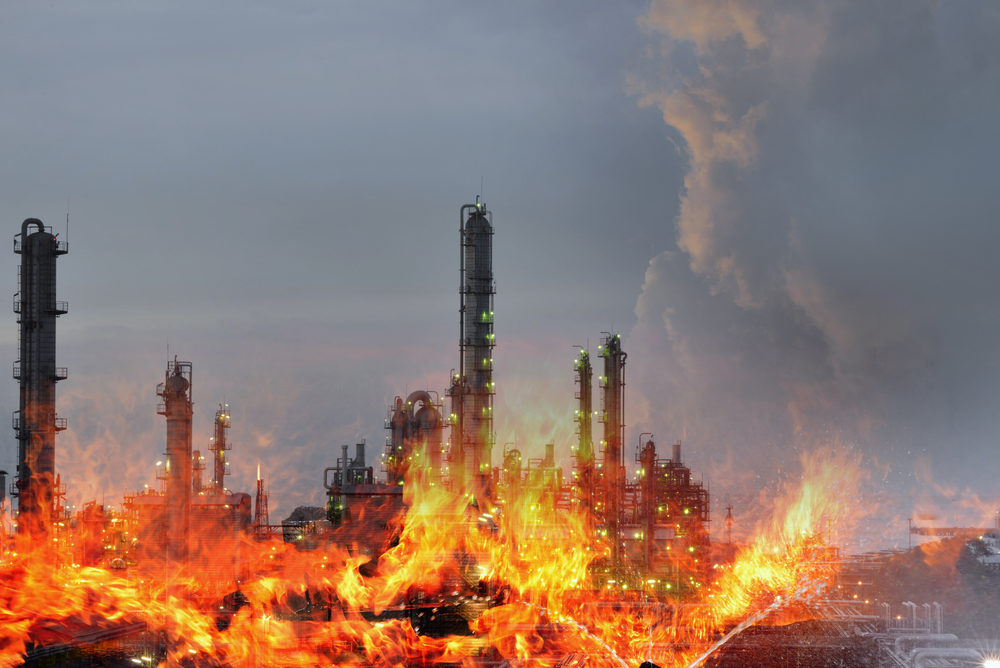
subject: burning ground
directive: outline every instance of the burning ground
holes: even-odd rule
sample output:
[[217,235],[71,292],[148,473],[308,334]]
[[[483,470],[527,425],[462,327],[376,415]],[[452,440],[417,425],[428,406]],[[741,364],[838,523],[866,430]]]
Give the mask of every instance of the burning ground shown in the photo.
[[192,544],[189,564],[182,569],[151,553],[123,568],[82,567],[76,562],[84,524],[55,530],[51,545],[32,546],[20,537],[4,548],[0,602],[0,663],[39,662],[44,648],[121,629],[143,631],[117,650],[120,661],[189,665],[479,665],[500,660],[525,661],[535,665],[637,666],[647,660],[661,666],[685,666],[703,663],[731,634],[752,624],[783,625],[818,617],[818,605],[836,577],[823,527],[846,521],[847,503],[861,478],[856,461],[838,455],[804,457],[802,483],[777,501],[780,512],[728,563],[714,565],[711,579],[685,599],[651,595],[638,584],[593,588],[592,570],[610,546],[592,539],[591,519],[584,513],[553,513],[544,499],[525,494],[487,509],[470,506],[469,497],[409,476],[405,486],[406,513],[383,519],[385,545],[350,544],[334,530],[309,551],[277,539],[255,540],[247,535],[238,547],[241,577],[228,581],[205,564],[211,541]]

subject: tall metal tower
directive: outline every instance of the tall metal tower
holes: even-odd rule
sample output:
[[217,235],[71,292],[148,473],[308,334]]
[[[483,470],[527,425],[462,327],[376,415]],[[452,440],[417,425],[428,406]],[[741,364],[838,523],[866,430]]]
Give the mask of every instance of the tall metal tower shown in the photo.
[[254,525],[255,536],[259,539],[265,539],[269,534],[270,528],[269,524],[268,495],[264,487],[264,483],[260,471],[260,465],[258,462],[257,475],[257,484],[255,504]]
[[214,424],[214,433],[209,448],[213,455],[213,475],[212,484],[215,491],[220,493],[224,492],[225,486],[224,480],[226,475],[226,451],[231,450],[231,445],[228,441],[228,431],[231,425],[228,402],[220,405],[215,415]]
[[[3,516],[6,511],[6,494],[7,478],[8,472],[5,470],[0,470],[0,527],[2,527],[2,522]],[[4,529],[0,528],[0,537],[4,533]]]
[[624,452],[624,395],[625,381],[624,377],[626,354],[621,348],[620,335],[608,334],[599,349],[604,361],[604,374],[600,380],[603,391],[603,408],[601,420],[604,424],[603,453],[603,472],[605,508],[604,513],[608,538],[612,544],[612,563],[617,567],[621,562],[621,527],[623,510],[625,479]]
[[573,453],[576,460],[575,472],[579,498],[588,512],[593,511],[594,497],[595,467],[592,428],[593,411],[592,406],[592,381],[593,371],[588,351],[581,347],[574,362],[576,378],[578,407],[575,416],[577,427],[578,442]]
[[202,457],[200,450],[193,450],[192,455],[191,462],[193,479],[192,490],[194,494],[199,494],[204,490],[203,477],[203,472],[206,468],[204,455]]
[[492,215],[477,198],[476,203],[463,205],[460,209],[460,367],[450,390],[454,425],[452,443],[452,461],[463,484],[472,483],[474,491],[488,496],[491,476],[491,456],[495,438],[493,427],[493,399],[495,392],[493,377],[493,351],[495,344],[493,303],[495,292],[492,265]]
[[157,386],[157,395],[163,400],[156,412],[166,417],[166,439],[167,443],[165,467],[166,480],[167,544],[167,555],[172,561],[181,562],[187,558],[190,529],[190,512],[192,492],[192,429],[193,403],[191,399],[192,379],[192,366],[190,362],[179,362],[176,358],[168,362],[164,382]]
[[18,470],[14,493],[18,498],[18,532],[45,538],[52,520],[55,474],[55,434],[66,428],[66,420],[55,415],[56,382],[67,378],[67,369],[56,366],[56,318],[68,311],[67,302],[56,301],[56,258],[68,252],[68,245],[60,240],[38,219],[30,218],[23,221],[21,233],[14,237],[14,252],[22,256],[19,271],[19,292],[14,296],[13,309],[19,317],[19,358],[13,365],[13,375],[20,385],[19,409],[14,413],[12,423],[18,439]]

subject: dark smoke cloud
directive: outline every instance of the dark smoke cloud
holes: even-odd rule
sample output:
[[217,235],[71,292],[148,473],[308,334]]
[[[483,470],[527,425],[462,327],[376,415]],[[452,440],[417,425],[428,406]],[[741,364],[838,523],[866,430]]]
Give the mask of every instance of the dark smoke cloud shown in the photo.
[[713,475],[733,479],[773,476],[797,448],[838,440],[861,445],[870,457],[891,466],[886,481],[909,485],[917,456],[927,458],[938,476],[976,487],[992,481],[981,473],[982,461],[995,461],[997,361],[1000,307],[994,288],[1000,273],[991,257],[1000,235],[995,223],[994,162],[998,146],[994,113],[1000,94],[1000,47],[992,37],[1000,26],[1000,10],[980,3],[887,2],[788,3],[718,1],[654,2],[643,21],[651,36],[656,67],[630,82],[640,101],[660,108],[689,165],[676,224],[678,252],[667,251],[651,260],[637,305],[633,348],[656,361],[632,372],[647,402],[640,412],[666,436],[685,434]]

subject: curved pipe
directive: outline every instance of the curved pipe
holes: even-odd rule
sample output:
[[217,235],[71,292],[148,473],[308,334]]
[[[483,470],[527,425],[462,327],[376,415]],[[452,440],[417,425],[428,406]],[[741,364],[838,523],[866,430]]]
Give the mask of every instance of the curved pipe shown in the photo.
[[44,225],[40,219],[34,218],[28,218],[23,221],[22,226],[22,232],[23,238],[27,238],[28,234],[28,230],[29,226],[33,225],[37,226],[39,232],[44,232]]
[[932,643],[958,642],[958,637],[953,634],[908,634],[899,636],[894,639],[894,644],[896,652],[900,654],[917,649],[920,644]]
[[423,401],[425,406],[429,406],[433,404],[429,392],[422,390],[416,390],[409,394],[406,400],[408,407],[412,407],[416,401]]

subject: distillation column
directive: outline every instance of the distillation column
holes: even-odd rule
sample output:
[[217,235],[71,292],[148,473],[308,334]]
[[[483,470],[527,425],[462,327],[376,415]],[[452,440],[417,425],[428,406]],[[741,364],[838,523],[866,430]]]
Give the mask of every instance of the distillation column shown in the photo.
[[14,300],[14,310],[19,316],[19,360],[14,364],[13,374],[20,387],[19,410],[14,413],[13,422],[18,441],[18,465],[16,487],[19,508],[18,532],[45,538],[52,520],[55,474],[55,434],[66,428],[65,419],[56,417],[56,382],[66,378],[66,369],[56,367],[56,317],[67,312],[66,302],[56,302],[56,258],[68,251],[66,243],[61,241],[39,219],[29,218],[23,222],[21,233],[14,238],[14,253],[21,255],[19,291]]
[[460,367],[450,392],[455,423],[452,441],[452,462],[461,484],[472,483],[472,489],[478,494],[490,495],[491,457],[495,437],[493,430],[493,398],[495,391],[493,376],[493,351],[495,344],[493,303],[495,292],[492,265],[492,215],[478,199],[476,203],[463,205],[460,210],[461,233],[460,274]]
[[642,441],[643,433],[640,437],[640,450],[638,458],[642,468],[641,498],[642,508],[641,515],[643,527],[643,565],[647,576],[652,573],[653,563],[653,545],[655,541],[656,531],[655,523],[656,519],[657,485],[661,483],[657,479],[657,458],[655,444],[651,434],[643,446]]
[[226,459],[226,451],[231,450],[231,445],[228,441],[228,431],[231,425],[228,402],[220,405],[215,415],[214,424],[214,433],[209,448],[213,455],[213,474],[212,485],[215,492],[220,493],[225,493]]
[[575,370],[577,389],[576,398],[578,402],[575,418],[577,425],[578,442],[573,453],[576,460],[575,482],[578,489],[578,497],[589,515],[593,511],[594,501],[595,466],[593,445],[592,426],[593,411],[592,406],[592,380],[593,372],[588,350],[581,348],[575,360]]
[[176,358],[168,363],[164,382],[157,387],[157,394],[162,400],[157,413],[166,417],[166,463],[167,556],[174,562],[186,561],[190,531],[191,484],[192,428],[193,405],[191,399],[192,366],[190,362],[178,362]]
[[612,546],[612,564],[617,568],[621,563],[621,526],[623,510],[625,479],[624,456],[624,394],[625,382],[624,375],[626,355],[621,349],[620,335],[608,334],[599,349],[604,361],[604,375],[602,379],[603,395],[603,409],[601,419],[604,424],[603,490],[606,505],[604,514],[608,538]]

